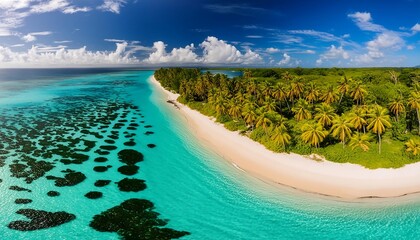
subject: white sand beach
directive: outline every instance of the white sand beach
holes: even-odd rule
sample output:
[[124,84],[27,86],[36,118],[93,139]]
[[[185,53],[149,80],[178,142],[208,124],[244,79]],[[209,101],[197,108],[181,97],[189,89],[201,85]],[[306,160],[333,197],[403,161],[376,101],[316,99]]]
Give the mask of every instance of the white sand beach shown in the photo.
[[[178,95],[165,90],[152,76],[150,81],[155,87],[156,91],[163,91],[170,100],[174,100],[180,108],[179,113],[186,118],[193,134],[201,141],[228,161],[242,169],[247,173],[264,180],[296,188],[304,191],[350,199],[369,197],[393,197],[420,192],[420,163],[411,164],[397,169],[381,169],[371,170],[355,164],[343,164],[326,161],[316,161],[297,154],[275,153],[267,149],[262,145],[244,136],[226,129],[222,125],[215,122],[208,117],[177,102]],[[166,98],[161,101],[166,102]]]

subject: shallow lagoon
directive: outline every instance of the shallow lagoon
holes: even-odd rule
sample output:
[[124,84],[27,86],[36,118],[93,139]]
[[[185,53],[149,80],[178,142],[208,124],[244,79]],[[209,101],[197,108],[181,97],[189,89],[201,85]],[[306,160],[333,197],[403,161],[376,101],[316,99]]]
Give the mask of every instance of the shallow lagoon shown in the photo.
[[[1,211],[0,218],[0,236],[4,239],[118,239],[118,234],[98,232],[89,226],[94,216],[131,198],[145,199],[153,203],[160,218],[169,220],[167,227],[192,233],[183,239],[275,239],[298,238],[302,239],[407,238],[419,237],[420,198],[416,196],[387,200],[365,200],[360,203],[346,203],[338,200],[301,192],[285,187],[275,187],[250,177],[204,147],[188,132],[185,120],[178,116],[172,105],[167,104],[161,95],[147,83],[153,71],[126,71],[101,73],[75,73],[71,76],[55,74],[49,77],[44,71],[42,77],[26,76],[18,80],[7,81],[7,77],[0,81],[0,102],[2,146],[1,158],[5,164],[0,170]],[[8,228],[9,222],[28,219],[15,212],[21,209],[33,209],[54,212],[64,211],[76,215],[75,219],[55,227],[32,231],[19,231]],[[146,189],[137,191],[120,191],[117,183],[126,178],[133,178],[145,181]],[[140,162],[122,162],[118,153],[124,149],[132,149],[142,153],[144,159]],[[102,192],[102,197],[92,199],[84,196],[90,192]],[[32,199],[28,204],[16,204],[15,199]],[[32,192],[9,190],[12,186],[28,189]],[[51,191],[59,192],[59,196],[51,197],[46,194]],[[65,181],[68,173],[73,173],[71,181]],[[123,166],[131,166],[130,170],[120,171]],[[66,186],[57,186],[57,178],[61,181]],[[133,142],[135,146],[126,146],[126,142]],[[31,162],[46,162],[36,165]],[[16,177],[11,177],[12,169]]]

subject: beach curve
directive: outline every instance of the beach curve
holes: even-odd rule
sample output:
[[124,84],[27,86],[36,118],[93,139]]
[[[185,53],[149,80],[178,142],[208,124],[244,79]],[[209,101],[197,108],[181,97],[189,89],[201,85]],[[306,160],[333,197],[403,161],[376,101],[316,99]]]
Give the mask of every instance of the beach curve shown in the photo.
[[347,199],[372,198],[382,198],[397,197],[420,192],[420,163],[410,164],[397,169],[376,169],[372,170],[356,164],[331,162],[326,160],[316,161],[304,156],[292,153],[276,153],[267,149],[262,145],[236,132],[229,131],[221,124],[217,123],[210,118],[176,101],[179,95],[164,89],[152,75],[149,80],[157,91],[161,91],[168,98],[164,101],[170,100],[179,107],[179,113],[188,120],[188,126],[197,139],[231,163],[239,170],[265,181],[288,186],[307,192]]

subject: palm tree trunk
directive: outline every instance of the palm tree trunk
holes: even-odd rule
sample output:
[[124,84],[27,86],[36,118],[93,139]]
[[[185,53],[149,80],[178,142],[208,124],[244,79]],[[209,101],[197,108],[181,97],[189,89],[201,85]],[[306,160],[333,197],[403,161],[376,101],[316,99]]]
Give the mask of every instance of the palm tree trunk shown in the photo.
[[341,95],[338,105],[340,105],[343,97],[344,95],[344,91]]
[[342,141],[343,149],[345,148],[345,141],[344,140]]
[[420,122],[419,113],[419,109],[418,108],[416,109],[417,115],[419,126],[418,131],[418,135],[420,135]]
[[378,147],[379,145],[379,154],[381,154],[381,137],[379,133],[378,132],[379,143]]

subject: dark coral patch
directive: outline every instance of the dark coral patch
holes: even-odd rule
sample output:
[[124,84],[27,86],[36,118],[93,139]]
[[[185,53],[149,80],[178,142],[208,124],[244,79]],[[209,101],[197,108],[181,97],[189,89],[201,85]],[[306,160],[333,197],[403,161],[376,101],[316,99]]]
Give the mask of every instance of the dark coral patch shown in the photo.
[[19,191],[33,192],[29,189],[17,186],[13,186],[9,187],[10,190]]
[[118,170],[121,174],[129,176],[131,176],[137,173],[139,169],[139,167],[134,165],[124,165],[126,166],[122,166],[118,168]]
[[134,146],[137,144],[133,141],[128,141],[123,144],[126,146]]
[[61,212],[49,212],[40,210],[28,209],[20,209],[15,213],[23,215],[30,219],[30,221],[24,221],[22,220],[14,221],[8,224],[8,228],[21,231],[31,231],[40,229],[44,229],[58,226],[74,220],[76,217],[75,215],[63,211]]
[[64,177],[64,178],[52,176],[47,176],[46,178],[49,180],[55,180],[55,186],[61,187],[68,186],[74,186],[82,182],[86,179],[86,177],[83,173],[74,171],[69,169],[66,170],[61,172],[63,172],[66,173]]
[[143,134],[147,135],[151,135],[155,133],[152,131],[148,131]]
[[107,171],[109,167],[107,166],[95,166],[93,169],[94,171],[99,172],[106,172]]
[[94,191],[90,191],[92,192],[87,192],[89,193],[85,194],[85,198],[86,197],[90,199],[97,199],[102,197],[103,196],[102,192]]
[[115,146],[110,145],[106,145],[104,146],[100,146],[100,148],[104,150],[111,151],[117,149],[117,147]]
[[95,215],[89,226],[100,232],[116,232],[124,239],[159,239],[166,240],[179,238],[190,234],[189,232],[179,231],[165,227],[168,221],[159,218],[159,213],[155,212],[153,203],[144,199],[129,199],[120,204],[120,205],[107,210],[98,215]]
[[129,165],[133,165],[139,162],[143,161],[144,157],[143,154],[135,150],[131,149],[123,149],[125,150],[121,150],[118,154],[118,156],[121,162],[122,162]]
[[94,161],[97,162],[104,162],[108,161],[108,159],[104,157],[97,157],[99,158],[95,158]]
[[32,202],[32,200],[30,199],[16,199],[15,202],[17,204],[28,204]]
[[155,148],[157,146],[154,144],[147,144],[147,147],[151,148]]
[[121,191],[128,192],[138,192],[143,190],[146,189],[146,185],[144,180],[133,178],[125,178],[118,182],[117,182],[119,190]]
[[111,180],[98,180],[93,184],[97,187],[103,187],[109,185],[109,182],[110,184]]
[[60,193],[56,191],[51,191],[47,192],[47,195],[50,197],[55,197],[60,196]]
[[145,125],[144,128],[151,128],[153,126],[151,125]]

